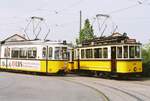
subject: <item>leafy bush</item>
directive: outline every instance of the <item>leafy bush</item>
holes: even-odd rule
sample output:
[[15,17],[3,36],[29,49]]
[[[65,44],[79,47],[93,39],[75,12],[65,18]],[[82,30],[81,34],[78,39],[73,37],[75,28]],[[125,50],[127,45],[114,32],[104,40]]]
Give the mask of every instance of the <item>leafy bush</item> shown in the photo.
[[143,76],[150,76],[150,44],[147,44],[146,47],[145,46],[142,50],[143,64]]
[[143,76],[150,76],[150,61],[146,63],[143,63]]

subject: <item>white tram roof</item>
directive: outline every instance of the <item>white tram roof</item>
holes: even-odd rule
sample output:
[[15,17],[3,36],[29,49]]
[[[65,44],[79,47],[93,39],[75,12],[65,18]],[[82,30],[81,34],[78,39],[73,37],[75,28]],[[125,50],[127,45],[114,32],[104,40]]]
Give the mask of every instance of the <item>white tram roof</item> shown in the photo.
[[1,42],[1,45],[67,45],[65,41],[63,42],[56,42],[54,41],[55,42],[51,41],[35,40],[22,40],[24,41],[20,40],[22,41],[10,41],[6,42],[8,41],[4,42]]
[[42,40],[28,40],[25,38],[26,37],[18,34],[15,34],[7,38],[0,42],[0,45],[67,45],[66,41],[60,41],[62,42],[58,41],[54,41],[44,40],[46,41]]

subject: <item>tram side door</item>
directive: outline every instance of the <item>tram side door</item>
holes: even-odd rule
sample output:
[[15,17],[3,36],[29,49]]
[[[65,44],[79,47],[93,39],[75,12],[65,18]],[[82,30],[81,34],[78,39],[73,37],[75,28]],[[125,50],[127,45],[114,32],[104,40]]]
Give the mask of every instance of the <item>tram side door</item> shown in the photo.
[[48,46],[44,46],[42,49],[42,59],[44,60],[45,68],[46,69],[45,72],[48,73]]
[[116,72],[116,47],[111,47],[111,72],[113,72],[111,73]]
[[78,69],[78,73],[80,70],[80,51],[81,50],[77,49],[77,57]]

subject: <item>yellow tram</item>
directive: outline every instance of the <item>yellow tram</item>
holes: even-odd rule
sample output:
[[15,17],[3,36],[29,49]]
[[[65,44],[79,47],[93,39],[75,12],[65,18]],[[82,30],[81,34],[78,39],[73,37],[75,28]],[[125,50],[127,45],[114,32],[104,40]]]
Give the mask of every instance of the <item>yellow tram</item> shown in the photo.
[[35,72],[50,73],[63,73],[67,71],[68,56],[67,52],[69,47],[66,43],[67,42],[53,42],[49,41],[33,40],[22,40],[20,41],[13,41],[1,42],[0,51],[0,69],[10,70],[29,71]]
[[124,75],[126,74],[131,75],[140,74],[142,71],[142,67],[141,48],[141,43],[137,42],[136,41],[135,39],[131,39],[125,34],[122,35],[118,33],[115,33],[111,35],[112,36],[96,38],[91,40],[84,40],[86,41],[82,42],[82,45],[78,46],[74,49],[74,69],[77,70],[88,73],[100,76],[109,75]]
[[142,73],[142,64],[141,51],[142,45],[134,39],[131,39],[125,34],[122,35],[118,33],[115,33],[111,35],[112,36],[95,38],[91,40],[87,40],[83,41],[81,45],[79,45],[75,48],[65,42],[56,42],[37,40],[33,40],[5,41],[1,42],[0,49],[0,69],[6,70],[29,71],[33,72],[50,73],[50,74],[55,73],[61,73],[73,71],[78,71],[83,72],[87,74],[100,76],[104,76],[109,75],[109,76],[120,75],[134,75]]

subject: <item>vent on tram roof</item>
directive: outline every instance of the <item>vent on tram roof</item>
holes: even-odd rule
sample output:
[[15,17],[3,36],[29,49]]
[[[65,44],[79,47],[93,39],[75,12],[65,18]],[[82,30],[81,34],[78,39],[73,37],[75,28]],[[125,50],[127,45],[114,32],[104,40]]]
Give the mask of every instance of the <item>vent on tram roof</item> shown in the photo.
[[67,41],[65,40],[63,40],[63,44],[66,45],[67,43]]

